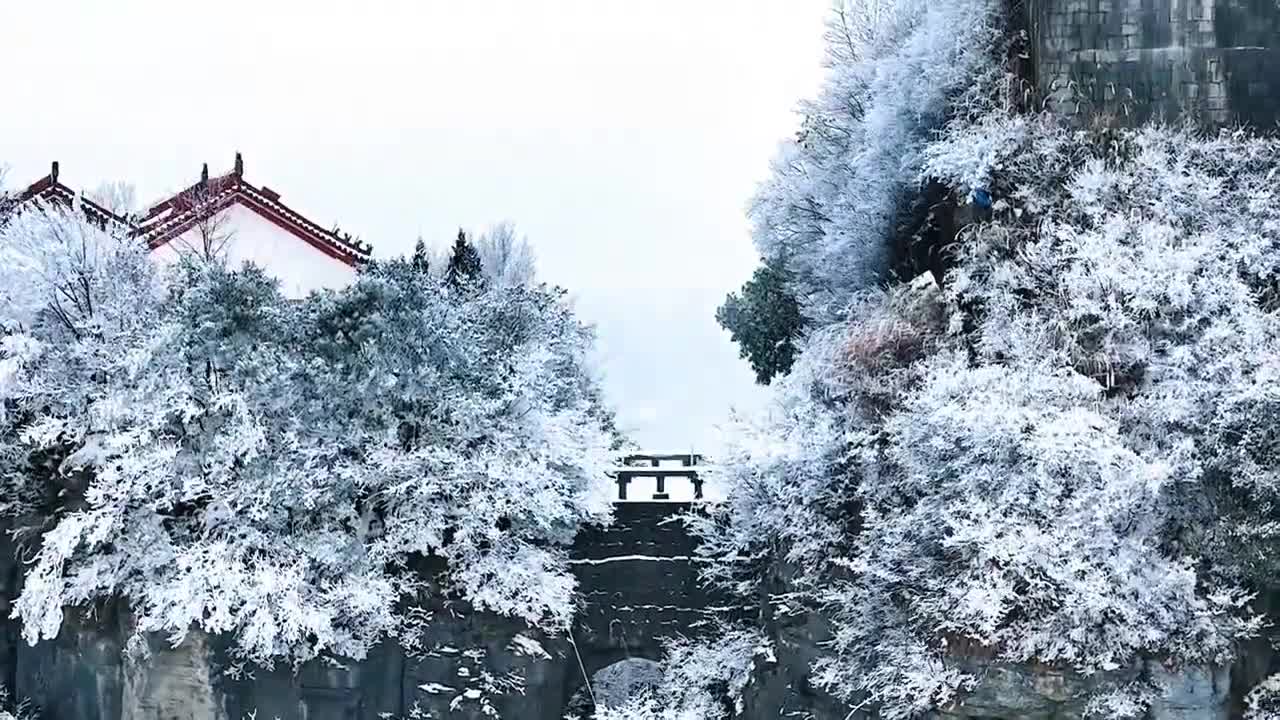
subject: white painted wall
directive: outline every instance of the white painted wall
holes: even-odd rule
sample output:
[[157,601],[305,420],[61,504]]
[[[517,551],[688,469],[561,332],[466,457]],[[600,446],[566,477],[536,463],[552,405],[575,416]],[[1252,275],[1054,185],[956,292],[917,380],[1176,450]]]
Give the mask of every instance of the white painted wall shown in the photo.
[[[338,289],[350,284],[355,276],[355,269],[328,255],[248,208],[237,204],[226,210],[219,217],[219,231],[230,235],[223,249],[230,267],[239,267],[251,261],[279,280],[282,293],[288,298],[300,298],[317,289]],[[152,255],[163,262],[173,262],[184,253],[191,252],[201,247],[199,229],[194,228],[155,250]]]

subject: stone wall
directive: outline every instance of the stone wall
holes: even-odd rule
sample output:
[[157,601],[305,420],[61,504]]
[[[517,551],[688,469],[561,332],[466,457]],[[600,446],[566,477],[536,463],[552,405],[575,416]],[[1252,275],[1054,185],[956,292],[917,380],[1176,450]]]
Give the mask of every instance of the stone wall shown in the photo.
[[1274,0],[1015,0],[1015,10],[1023,15],[1029,34],[1038,89],[1045,105],[1056,112],[1132,125],[1150,120],[1179,121],[1186,118],[1205,125],[1247,123],[1261,129],[1274,130],[1280,117],[1280,4]]
[[698,563],[695,558],[697,541],[689,535],[678,516],[692,507],[684,503],[638,502],[617,504],[614,524],[608,528],[589,528],[580,533],[574,547],[574,572],[579,582],[581,605],[575,630],[588,674],[626,657],[662,658],[661,638],[681,634],[694,637],[714,617],[730,617],[742,609],[732,607],[729,599],[704,587],[699,578]]
[[138,646],[128,647],[132,624],[126,610],[112,605],[69,615],[58,638],[31,647],[20,641],[16,622],[6,621],[10,601],[18,590],[18,567],[13,546],[0,546],[0,681],[17,697],[31,699],[45,720],[241,720],[248,717],[288,720],[371,720],[411,716],[472,719],[499,717],[526,720],[561,720],[568,700],[583,686],[583,669],[588,676],[627,657],[662,660],[662,637],[698,634],[712,615],[727,612],[726,601],[700,586],[694,552],[696,543],[678,517],[691,506],[671,503],[627,503],[617,505],[613,526],[581,531],[571,552],[581,600],[572,635],[549,636],[510,619],[472,611],[465,603],[443,601],[436,595],[424,609],[432,616],[419,641],[421,650],[409,653],[394,643],[382,643],[360,662],[311,662],[299,668],[237,668],[227,653],[227,640],[193,632],[175,649],[162,637],[149,637]]

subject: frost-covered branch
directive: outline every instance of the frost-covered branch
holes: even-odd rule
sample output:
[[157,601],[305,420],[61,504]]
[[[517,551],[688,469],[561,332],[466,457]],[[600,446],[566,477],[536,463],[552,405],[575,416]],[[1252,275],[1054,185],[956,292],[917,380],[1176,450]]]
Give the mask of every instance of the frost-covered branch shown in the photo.
[[598,707],[594,716],[600,720],[726,720],[740,716],[743,710],[743,694],[758,663],[772,660],[772,648],[764,637],[753,631],[726,628],[713,639],[699,641],[676,639],[667,645],[662,682],[653,691],[643,693],[619,707]]
[[1245,698],[1245,720],[1275,720],[1280,717],[1280,675],[1273,675],[1266,678],[1252,689]]
[[6,687],[0,684],[0,720],[38,720],[38,716],[32,709],[30,704],[24,701],[15,703]]
[[806,316],[826,321],[843,315],[849,303],[861,292],[887,278],[895,262],[890,246],[895,227],[915,191],[924,151],[932,135],[952,117],[971,115],[987,107],[1004,70],[994,59],[1002,41],[1001,3],[990,0],[959,0],[944,3],[927,0],[862,0],[837,4],[828,28],[829,72],[819,97],[802,103],[803,125],[796,139],[783,144],[775,158],[772,177],[761,186],[751,206],[755,244],[764,258],[786,257]]

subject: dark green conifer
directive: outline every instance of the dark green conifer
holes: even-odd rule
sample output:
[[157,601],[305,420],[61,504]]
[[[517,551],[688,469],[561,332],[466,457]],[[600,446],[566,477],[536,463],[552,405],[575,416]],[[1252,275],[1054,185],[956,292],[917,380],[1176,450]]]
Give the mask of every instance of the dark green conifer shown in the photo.
[[420,234],[416,242],[411,260],[413,268],[421,274],[427,274],[429,270],[429,261],[427,248]]
[[446,273],[446,281],[451,287],[460,288],[480,283],[483,279],[481,259],[476,249],[468,240],[464,231],[460,227],[457,237],[449,262]]
[[741,357],[748,360],[759,384],[769,384],[774,377],[787,374],[791,369],[796,353],[795,343],[805,325],[799,303],[789,287],[789,276],[782,259],[767,259],[738,293],[730,293],[716,313],[717,322],[731,333],[732,340],[739,344]]

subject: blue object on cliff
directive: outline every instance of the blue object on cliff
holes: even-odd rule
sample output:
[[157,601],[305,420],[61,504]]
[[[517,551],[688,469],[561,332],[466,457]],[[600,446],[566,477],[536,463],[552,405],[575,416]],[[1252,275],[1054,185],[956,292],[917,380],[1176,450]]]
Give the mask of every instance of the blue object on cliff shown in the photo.
[[985,189],[980,188],[973,191],[973,202],[980,208],[986,210],[992,208],[992,198],[990,193]]

